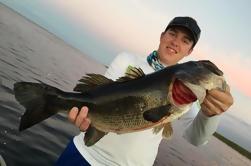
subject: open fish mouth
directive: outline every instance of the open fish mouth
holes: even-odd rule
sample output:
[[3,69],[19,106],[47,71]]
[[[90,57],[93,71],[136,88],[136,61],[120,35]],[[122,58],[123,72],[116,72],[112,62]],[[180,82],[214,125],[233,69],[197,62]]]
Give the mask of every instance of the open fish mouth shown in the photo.
[[173,83],[172,90],[172,98],[176,105],[180,105],[187,104],[191,103],[197,100],[197,96],[181,81],[177,79],[175,79]]

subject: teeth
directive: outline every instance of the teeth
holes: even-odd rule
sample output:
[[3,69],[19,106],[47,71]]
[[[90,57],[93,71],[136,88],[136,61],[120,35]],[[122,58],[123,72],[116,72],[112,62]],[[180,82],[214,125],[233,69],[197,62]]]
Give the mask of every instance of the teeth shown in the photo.
[[171,52],[176,53],[176,50],[173,49],[169,47],[167,47]]

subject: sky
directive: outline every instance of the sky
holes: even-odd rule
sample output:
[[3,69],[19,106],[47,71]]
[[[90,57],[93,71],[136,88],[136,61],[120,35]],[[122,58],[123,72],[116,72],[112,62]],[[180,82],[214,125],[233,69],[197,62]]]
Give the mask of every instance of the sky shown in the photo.
[[160,35],[172,18],[176,16],[190,16],[196,19],[202,31],[201,37],[192,54],[186,60],[191,60],[208,59],[212,61],[224,71],[227,81],[230,86],[235,102],[227,113],[232,115],[251,125],[251,59],[251,49],[249,39],[251,39],[251,33],[250,29],[251,23],[250,19],[251,13],[250,8],[251,4],[251,0],[188,0],[178,0],[174,1],[166,0],[108,0],[104,1],[98,0],[73,0],[69,1],[59,0],[0,0],[2,2],[38,24],[80,50],[86,55],[90,56],[102,63],[108,65],[118,52],[126,51],[135,53],[141,56],[145,56],[158,47]]

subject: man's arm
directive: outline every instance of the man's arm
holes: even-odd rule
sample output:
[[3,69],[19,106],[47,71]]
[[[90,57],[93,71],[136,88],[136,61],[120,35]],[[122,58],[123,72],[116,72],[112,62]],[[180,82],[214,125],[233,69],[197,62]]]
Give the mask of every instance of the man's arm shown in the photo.
[[183,136],[187,141],[196,146],[206,144],[212,135],[216,130],[218,126],[220,119],[220,115],[226,111],[227,111],[229,107],[233,104],[233,98],[230,92],[230,90],[228,86],[226,92],[224,92],[220,90],[216,90],[216,89],[208,91],[206,97],[203,102],[201,106],[201,109],[195,118],[189,126],[185,131],[183,135]]

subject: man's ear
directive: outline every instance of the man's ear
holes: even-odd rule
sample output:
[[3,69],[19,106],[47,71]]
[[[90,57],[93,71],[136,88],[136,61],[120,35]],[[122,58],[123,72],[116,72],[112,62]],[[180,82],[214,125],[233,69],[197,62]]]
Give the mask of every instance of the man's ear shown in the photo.
[[192,53],[193,49],[192,47],[188,52],[189,53],[185,56],[188,56]]
[[163,37],[165,33],[166,32],[162,32],[160,38],[160,42]]

